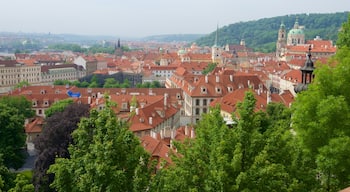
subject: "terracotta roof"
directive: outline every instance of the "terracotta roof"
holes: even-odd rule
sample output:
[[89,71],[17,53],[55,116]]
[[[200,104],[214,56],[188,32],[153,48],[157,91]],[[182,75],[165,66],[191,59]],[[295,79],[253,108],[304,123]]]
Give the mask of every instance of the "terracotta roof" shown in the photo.
[[[225,111],[229,113],[232,113],[236,111],[236,107],[238,102],[242,102],[244,100],[245,92],[250,91],[252,91],[256,99],[256,106],[255,111],[263,110],[264,111],[266,110],[267,102],[268,100],[266,91],[260,91],[256,90],[254,91],[248,88],[244,88],[242,89],[238,89],[228,94],[221,98],[216,99],[212,102],[209,105],[213,107],[218,104],[221,106],[221,110]],[[282,94],[284,95],[272,94],[270,96],[271,102],[278,102],[282,103],[286,106],[289,107],[289,106],[294,99],[294,98],[291,93],[286,91]]]
[[25,132],[28,133],[41,133],[44,120],[42,117],[36,117],[25,126]]
[[161,162],[165,160],[166,164],[165,166],[172,164],[172,159],[171,161],[170,154],[171,150],[170,149],[167,145],[160,141],[150,136],[146,136],[148,135],[141,137],[141,144],[145,149],[145,150],[149,152],[152,158],[157,160],[157,168],[159,169],[161,165]]

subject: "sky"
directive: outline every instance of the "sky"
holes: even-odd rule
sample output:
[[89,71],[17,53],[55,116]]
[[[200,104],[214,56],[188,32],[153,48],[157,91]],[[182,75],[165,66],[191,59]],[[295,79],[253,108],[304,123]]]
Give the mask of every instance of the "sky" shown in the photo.
[[60,34],[64,33],[86,35],[107,35],[123,37],[143,37],[153,35],[176,34],[207,34],[216,30],[217,26],[221,27],[238,22],[255,20],[272,17],[303,13],[330,13],[350,11],[350,4],[349,0],[245,0],[238,1],[234,0],[118,0],[0,0],[0,32],[7,32],[43,33]]

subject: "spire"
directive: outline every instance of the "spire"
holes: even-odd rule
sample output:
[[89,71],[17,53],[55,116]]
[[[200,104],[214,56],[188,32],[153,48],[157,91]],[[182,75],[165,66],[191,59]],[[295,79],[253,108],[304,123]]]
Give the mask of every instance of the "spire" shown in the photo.
[[121,47],[120,42],[120,38],[118,39],[117,48],[120,48]]
[[305,61],[305,65],[299,70],[302,72],[302,82],[297,85],[294,90],[295,90],[296,93],[306,90],[308,86],[312,81],[314,77],[314,76],[313,72],[315,68],[314,65],[313,61],[311,59],[311,46],[310,44],[309,49],[306,62]]
[[215,39],[215,44],[213,45],[217,46],[218,38],[218,32],[219,28],[217,23],[217,27]]
[[293,28],[295,29],[299,29],[298,17],[297,15],[295,23]]

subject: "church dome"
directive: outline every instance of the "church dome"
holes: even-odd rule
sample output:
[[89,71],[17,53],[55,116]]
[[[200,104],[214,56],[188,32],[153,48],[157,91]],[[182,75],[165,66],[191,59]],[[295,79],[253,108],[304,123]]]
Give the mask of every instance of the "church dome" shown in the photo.
[[304,35],[304,31],[301,29],[291,29],[288,34],[289,35],[298,35],[296,34],[300,35],[298,34],[303,35]]

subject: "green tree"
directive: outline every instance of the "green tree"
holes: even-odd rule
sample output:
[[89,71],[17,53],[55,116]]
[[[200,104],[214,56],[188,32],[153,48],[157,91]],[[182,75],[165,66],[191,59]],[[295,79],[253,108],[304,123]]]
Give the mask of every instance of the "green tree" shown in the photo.
[[30,85],[28,81],[22,81],[16,85],[15,88],[22,88],[26,86],[30,86]]
[[109,78],[105,79],[105,84],[104,82],[103,88],[119,88],[120,86],[119,82],[116,81],[115,78]]
[[7,191],[12,188],[15,184],[14,182],[16,175],[9,170],[5,165],[3,161],[3,156],[4,155],[0,154],[0,192],[3,191]]
[[231,171],[230,158],[232,158],[232,145],[230,145],[231,137],[230,131],[227,127],[220,114],[220,107],[212,108],[210,113],[204,114],[201,121],[200,120],[196,126],[196,139],[191,139],[187,140],[182,144],[176,142],[176,147],[180,155],[172,155],[175,165],[165,169],[161,170],[156,178],[155,184],[152,188],[153,191],[230,191],[230,189],[234,180],[227,174]]
[[350,146],[350,137],[344,136],[346,137],[338,137],[330,140],[329,145],[323,146],[325,147],[320,148],[320,152],[317,156],[316,160],[317,168],[320,174],[319,176],[321,181],[321,184],[326,191],[338,191],[349,186],[350,166],[350,161],[349,157],[350,151],[349,144]]
[[346,23],[345,21],[342,25],[342,27],[339,34],[338,33],[338,38],[337,43],[336,43],[339,48],[345,47],[350,48],[350,14],[348,14],[348,19]]
[[22,115],[26,118],[34,117],[35,113],[32,109],[32,103],[29,101],[23,96],[5,96],[0,98],[0,103],[2,103],[10,107],[16,108],[18,112],[19,116],[20,114]]
[[202,71],[202,74],[206,75],[207,74],[214,70],[216,68],[217,64],[218,63],[209,63],[207,67]]
[[31,182],[31,178],[29,178],[24,175],[20,173],[18,173],[15,180],[14,179],[15,186],[8,191],[11,192],[33,192],[34,190],[34,186]]
[[[301,92],[297,97],[293,105],[292,124],[298,138],[304,148],[304,156],[311,160],[307,166],[316,171],[308,176],[316,179],[316,175],[324,176],[317,180],[319,186],[314,190],[332,190],[346,187],[343,181],[344,177],[334,177],[331,174],[331,179],[328,177],[330,172],[335,175],[338,174],[332,167],[337,168],[337,161],[344,161],[341,155],[334,155],[328,162],[323,158],[328,157],[332,154],[329,150],[334,150],[334,153],[342,154],[344,150],[338,141],[345,137],[350,137],[350,131],[348,128],[350,125],[350,92],[347,88],[350,82],[349,71],[350,73],[350,50],[345,44],[338,49],[335,56],[331,59],[329,63],[324,65],[318,65],[315,71],[315,80],[308,86],[308,90]],[[342,31],[342,33],[349,33],[349,31]],[[331,163],[328,168],[325,164]],[[324,181],[330,182],[326,185]]]
[[40,136],[35,139],[34,143],[36,148],[38,152],[38,156],[35,162],[33,182],[37,191],[55,191],[48,186],[53,182],[54,174],[47,174],[47,169],[48,171],[50,165],[54,163],[56,157],[69,158],[68,146],[73,142],[72,139],[71,134],[77,127],[79,122],[82,117],[86,117],[89,113],[89,106],[82,104],[70,103],[69,100],[65,100],[51,111],[52,115],[45,119],[45,124],[42,132]]
[[17,169],[21,167],[24,162],[25,157],[23,152],[22,152],[25,142],[24,123],[25,118],[23,113],[19,112],[17,108],[12,107],[0,101],[0,154],[3,154],[3,158],[5,166],[9,168],[13,168]]
[[73,103],[73,99],[68,98],[68,99],[61,100],[57,102],[56,102],[50,106],[46,111],[45,109],[45,114],[46,118],[47,118],[51,116],[57,112],[61,112],[64,111],[65,108],[69,105]]
[[127,124],[117,118],[108,100],[106,106],[102,111],[92,110],[89,118],[83,118],[78,127],[73,133],[74,144],[69,147],[70,159],[66,158],[60,158],[56,159],[55,164],[50,167],[49,172],[55,174],[55,178],[52,186],[58,191],[146,191],[149,185],[150,174],[149,161],[150,156],[143,148],[140,144],[139,140],[135,137],[133,133],[128,130]]

